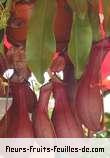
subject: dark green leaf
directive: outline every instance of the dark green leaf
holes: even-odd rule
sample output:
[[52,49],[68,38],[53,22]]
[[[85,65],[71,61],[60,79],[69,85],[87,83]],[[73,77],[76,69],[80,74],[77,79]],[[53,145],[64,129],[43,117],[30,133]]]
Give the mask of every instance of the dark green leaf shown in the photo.
[[0,42],[1,44],[4,34],[4,29],[1,29],[0,32]]
[[1,41],[0,46],[0,54],[4,53],[3,52],[3,43]]
[[55,1],[51,0],[37,0],[37,4],[36,4],[34,12],[31,20],[30,23],[28,35],[27,44],[27,61],[29,66],[39,81],[42,82],[43,80],[43,74],[47,69],[50,63],[50,61],[52,53],[53,52],[55,51],[55,41],[53,33],[53,19],[55,12]]
[[85,65],[87,62],[88,56],[90,51],[92,40],[92,32],[91,27],[89,23],[88,17],[87,16],[84,20],[80,19],[77,15],[74,18],[74,22],[72,27],[71,36],[69,47],[69,52],[73,62],[75,65],[75,70],[76,78],[80,78],[81,75],[84,70],[85,66]]
[[[99,27],[99,13],[98,0],[89,0],[88,3],[88,14],[92,29],[93,35],[93,41],[98,41],[102,39],[102,37]],[[104,4],[106,0],[101,1],[103,2],[103,6],[104,8]],[[105,12],[104,15],[105,17]],[[104,22],[105,24],[105,21]]]

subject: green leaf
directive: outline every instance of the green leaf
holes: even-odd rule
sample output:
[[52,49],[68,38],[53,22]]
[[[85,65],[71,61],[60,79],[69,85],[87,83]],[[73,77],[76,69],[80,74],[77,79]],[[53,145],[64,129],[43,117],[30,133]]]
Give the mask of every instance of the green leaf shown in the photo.
[[[89,0],[88,3],[88,13],[91,25],[92,26],[93,38],[94,41],[98,41],[102,38],[101,35],[100,31],[99,30],[99,18],[98,11],[99,13],[98,8],[98,0]],[[103,1],[103,5],[104,19],[104,28],[107,36],[110,36],[110,0],[103,0],[102,3]]]
[[86,15],[86,18],[84,20],[80,19],[77,15],[74,17],[74,21],[71,32],[71,37],[69,45],[69,52],[72,60],[75,65],[75,75],[77,79],[79,79],[84,70],[85,66],[85,65],[87,62],[88,57],[90,50],[92,42],[92,32],[91,27],[89,23],[88,17]]
[[3,3],[7,2],[5,1],[7,0],[1,0],[0,2]]
[[[89,9],[89,14],[91,19],[90,19],[93,29],[94,37],[95,37],[94,40],[99,40],[100,38],[98,37],[97,39],[95,36],[100,36],[98,35],[97,35],[99,31],[99,18],[98,11],[99,13],[98,8],[98,0],[89,0],[88,2],[89,6],[88,11]],[[102,2],[103,6],[104,20],[104,27],[108,37],[109,35],[110,37],[110,0],[103,0]]]
[[110,130],[110,113],[105,113],[104,121],[106,128]]
[[78,18],[84,19],[87,13],[88,7],[88,5],[87,0],[67,0],[68,2],[68,3],[73,10],[73,11],[77,12],[75,13],[80,17]]
[[7,0],[6,5],[6,6],[8,9],[9,12],[11,7],[12,1],[12,0]]
[[1,42],[0,45],[0,54],[3,54],[4,51],[3,46],[3,42]]
[[103,4],[104,6],[104,25],[107,36],[110,36],[110,0],[104,0]]
[[1,44],[4,34],[4,29],[0,29],[0,44]]
[[37,1],[30,24],[28,33],[27,46],[27,62],[29,66],[39,81],[39,82],[43,82],[43,74],[47,69],[50,63],[51,58],[52,54],[55,50],[55,41],[53,31],[53,19],[55,12],[55,1],[51,0],[37,0]]

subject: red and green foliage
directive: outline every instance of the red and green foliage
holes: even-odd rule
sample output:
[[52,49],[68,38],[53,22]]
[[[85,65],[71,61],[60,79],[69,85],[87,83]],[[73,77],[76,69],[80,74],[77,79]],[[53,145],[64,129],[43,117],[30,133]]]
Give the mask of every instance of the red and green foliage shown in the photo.
[[[5,71],[10,68],[15,70],[13,75],[10,79],[5,80],[8,87],[6,95],[2,92],[3,88],[4,82],[0,82],[0,97],[8,97],[10,94],[13,99],[12,105],[6,113],[0,123],[0,137],[85,137],[83,131],[82,125],[84,125],[90,132],[93,131],[97,132],[103,129],[104,112],[103,108],[101,78],[101,66],[106,55],[110,48],[110,43],[109,38],[102,39],[100,27],[98,0],[94,1],[82,0],[5,0],[7,2],[1,1],[0,10],[0,16],[4,15],[5,25],[1,20],[0,29],[1,48],[2,53],[0,56],[0,75],[2,79]],[[40,95],[37,103],[36,94],[29,88],[28,80],[32,71],[41,85],[44,81],[43,75],[48,69],[49,67],[51,81],[40,88]],[[103,28],[107,37],[110,35],[110,29],[109,22],[110,15],[108,1],[103,0],[103,11],[104,17]],[[55,106],[51,120],[48,116],[48,103],[51,93],[55,100]],[[59,70],[63,71],[64,78],[62,81],[56,77]],[[30,120],[28,115],[29,111],[32,115],[32,120]],[[12,91],[9,95],[8,89]],[[4,40],[7,34],[7,41]]]

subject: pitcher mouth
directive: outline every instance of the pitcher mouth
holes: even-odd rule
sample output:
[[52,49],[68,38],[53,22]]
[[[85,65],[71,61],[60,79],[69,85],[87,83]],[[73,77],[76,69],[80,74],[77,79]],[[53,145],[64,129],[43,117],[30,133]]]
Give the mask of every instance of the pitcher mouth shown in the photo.
[[21,18],[12,17],[9,21],[8,26],[9,27],[19,29],[17,28],[21,28],[25,26],[26,26],[26,22]]

